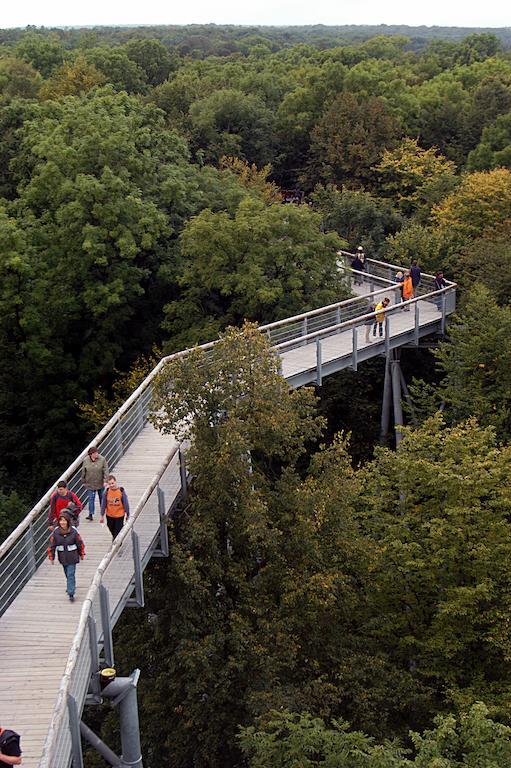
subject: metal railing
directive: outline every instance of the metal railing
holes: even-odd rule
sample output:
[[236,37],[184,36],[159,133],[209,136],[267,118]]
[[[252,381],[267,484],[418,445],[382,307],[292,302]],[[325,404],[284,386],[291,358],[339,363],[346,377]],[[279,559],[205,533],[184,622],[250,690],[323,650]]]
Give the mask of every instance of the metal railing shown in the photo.
[[[99,667],[99,648],[103,649],[106,660],[113,662],[111,629],[133,589],[131,581],[125,593],[117,597],[113,605],[109,606],[109,589],[114,572],[116,556],[122,544],[130,538],[133,558],[133,579],[137,600],[143,599],[141,574],[153,550],[157,536],[164,531],[163,508],[172,503],[186,479],[180,449],[176,445],[142,497],[129,521],[99,566],[82,608],[79,625],[73,642],[49,731],[40,768],[67,768],[72,748],[77,749],[80,742],[76,730],[91,676]],[[353,333],[353,361],[356,368],[357,347],[356,328],[375,315],[367,312],[369,305],[386,294],[394,297],[395,304],[385,312],[386,339],[390,333],[390,315],[405,306],[400,303],[400,289],[393,279],[399,267],[368,259],[368,273],[361,276],[368,285],[368,293],[259,327],[279,355],[297,346],[313,343],[318,351],[318,378],[321,379],[321,339],[351,329]],[[56,483],[45,494],[24,519],[0,546],[0,616],[16,597],[46,557],[48,538],[48,514],[50,498]],[[83,498],[85,493],[80,483],[81,466],[89,447],[93,445],[106,457],[112,470],[146,425],[151,407],[154,380],[168,362],[189,352],[185,350],[163,358],[103,428],[61,476],[78,496]],[[423,289],[420,296],[405,304],[414,304],[416,334],[420,322],[418,301],[429,301],[438,305],[444,322],[446,314],[454,310],[456,285],[452,283],[440,291],[428,291],[433,281],[432,275],[422,275]],[[140,539],[149,529],[153,538],[141,548]],[[198,347],[206,352],[217,343],[211,342]],[[350,267],[341,265],[348,276],[353,272]],[[150,518],[152,527],[145,525]]]
[[[143,587],[141,577],[144,565],[142,552],[152,548],[158,539],[165,545],[166,536],[163,530],[166,516],[180,490],[184,493],[186,480],[183,474],[180,446],[176,444],[158,470],[127,522],[98,567],[83,604],[78,625],[69,654],[65,671],[62,679],[39,768],[68,768],[71,753],[79,765],[80,738],[79,725],[81,713],[92,677],[94,691],[99,694],[99,654],[102,649],[108,666],[114,664],[112,636],[112,629],[116,620],[134,587],[137,603],[143,605]],[[128,548],[132,554],[132,563],[127,588],[116,597],[113,589],[116,567],[121,562],[124,572]],[[140,539],[144,532],[149,542],[149,547],[140,547]],[[122,562],[117,556],[122,547],[124,552]]]

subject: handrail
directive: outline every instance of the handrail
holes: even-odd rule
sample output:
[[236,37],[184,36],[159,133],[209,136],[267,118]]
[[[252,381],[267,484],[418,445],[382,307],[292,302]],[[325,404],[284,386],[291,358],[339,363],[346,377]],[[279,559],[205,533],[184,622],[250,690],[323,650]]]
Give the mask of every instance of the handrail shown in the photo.
[[334,331],[339,331],[342,327],[346,329],[355,325],[362,324],[370,318],[374,318],[378,314],[389,314],[401,311],[404,306],[413,304],[444,293],[451,292],[456,288],[456,283],[451,283],[450,285],[424,295],[418,296],[406,301],[375,311],[338,323],[308,334],[302,335],[293,339],[274,345],[272,349],[280,351],[294,345],[314,339],[326,334],[330,335]]
[[47,736],[43,750],[43,754],[39,764],[39,768],[51,768],[50,760],[57,733],[57,727],[67,705],[67,695],[71,681],[71,676],[76,665],[81,646],[86,630],[94,599],[98,592],[104,573],[119,551],[124,541],[131,532],[136,521],[159,482],[165,471],[180,448],[176,443],[153,477],[152,481],[142,496],[135,509],[106,554],[101,561],[96,571],[82,606],[77,630],[74,636],[64,674],[62,679]]
[[[261,326],[259,326],[259,330],[264,332],[281,326],[285,324],[296,322],[312,316],[316,316],[353,303],[357,301],[362,301],[368,297],[369,293],[365,296],[354,296],[349,299],[312,310],[307,311],[298,315],[293,316]],[[376,277],[377,280],[383,280],[390,283],[389,287],[371,291],[370,295],[376,295],[380,293],[388,292],[392,287],[392,285],[399,285],[396,283],[392,283],[384,278]],[[356,274],[364,274],[350,268],[348,269]]]
[[[172,360],[188,354],[192,348],[188,348],[164,357],[160,361],[84,449],[66,470],[58,478],[67,480],[81,465],[90,447],[95,446],[110,434],[122,417],[145,390],[165,365]],[[19,539],[49,502],[51,495],[56,487],[56,481],[17,526],[0,545],[0,560]],[[311,317],[363,300],[364,296],[357,296],[281,320],[260,326],[260,331],[265,332]],[[368,262],[374,263],[390,268],[400,269],[399,266],[367,258]],[[362,272],[360,273],[366,281],[371,277],[396,285],[382,277]],[[199,345],[194,348],[205,350],[213,347],[217,340]],[[370,293],[373,295],[378,295],[390,289],[390,284],[389,288],[379,289]],[[355,257],[352,253],[341,250],[336,252],[348,257]],[[434,276],[423,273],[424,276],[432,278]],[[457,284],[447,281],[451,287]],[[355,272],[351,267],[347,267],[350,271]],[[275,346],[280,349],[280,344]]]
[[[391,267],[390,268],[402,271],[404,267],[399,265],[367,257],[365,262],[370,262],[387,268]],[[337,253],[347,257],[353,258],[357,255],[347,251],[340,249]],[[431,274],[427,273],[421,271],[421,276],[433,279],[434,281],[435,276]],[[444,278],[448,284],[453,286],[457,284]],[[361,273],[366,275],[369,273]]]

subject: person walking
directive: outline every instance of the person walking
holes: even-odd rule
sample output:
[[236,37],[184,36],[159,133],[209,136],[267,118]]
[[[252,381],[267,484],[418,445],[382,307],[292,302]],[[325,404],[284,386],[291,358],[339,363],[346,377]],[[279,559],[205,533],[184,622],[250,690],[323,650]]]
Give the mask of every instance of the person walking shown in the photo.
[[[400,300],[402,303],[403,299],[403,286],[404,276],[402,271],[398,271],[395,276],[395,281],[399,286],[400,296]],[[400,303],[396,301],[395,303]]]
[[377,304],[375,308],[375,320],[373,326],[373,336],[376,337],[378,328],[380,338],[383,337],[383,327],[385,316],[385,310],[390,303],[390,299],[386,296],[382,301]]
[[79,533],[71,524],[71,517],[67,512],[62,512],[59,517],[57,529],[55,528],[50,538],[50,543],[48,549],[49,558],[53,565],[55,561],[55,552],[57,552],[59,562],[63,567],[66,578],[67,585],[66,590],[70,601],[74,602],[76,583],[75,573],[77,564],[85,555],[84,543]]
[[445,280],[443,270],[440,270],[436,272],[436,273],[434,281],[434,290],[440,290],[443,288],[447,287],[447,281]]
[[11,766],[22,764],[22,751],[20,747],[20,738],[19,734],[12,730],[4,728],[0,725],[0,768],[7,768]]
[[82,503],[76,494],[69,490],[67,484],[63,479],[57,483],[57,488],[50,498],[50,505],[48,515],[48,524],[51,531],[53,527],[58,524],[59,514],[69,505],[70,501],[76,505],[77,516],[82,509]]
[[[362,246],[357,247],[357,252],[354,259],[351,264],[352,269],[356,271],[356,273],[361,273],[366,270],[365,259],[365,255]],[[354,285],[361,285],[363,281],[360,274],[355,274],[354,279]]]
[[101,505],[101,514],[100,523],[104,522],[106,512],[106,522],[112,536],[112,541],[116,538],[122,529],[124,523],[129,517],[129,504],[127,495],[124,488],[118,486],[117,481],[115,476],[109,475],[107,479],[107,487],[103,495]]
[[88,511],[87,520],[92,521],[94,516],[95,508],[95,497],[97,492],[100,506],[102,499],[104,488],[109,473],[108,464],[106,458],[100,454],[95,446],[89,448],[88,453],[83,462],[81,470],[81,482],[85,487],[87,491],[88,501]]
[[[447,281],[445,280],[443,270],[436,271],[434,282],[434,290],[438,291],[446,287],[447,287]],[[434,299],[435,304],[438,309],[441,309],[442,305],[442,299],[441,295],[439,296],[435,296]]]
[[412,259],[411,263],[410,272],[412,280],[413,291],[413,295],[414,299],[417,295],[418,289],[421,281],[421,270],[418,264],[417,259]]
[[[405,269],[402,287],[402,292],[403,302],[407,302],[414,297],[413,284],[410,269]],[[407,305],[404,308],[405,311],[409,311],[411,306]]]

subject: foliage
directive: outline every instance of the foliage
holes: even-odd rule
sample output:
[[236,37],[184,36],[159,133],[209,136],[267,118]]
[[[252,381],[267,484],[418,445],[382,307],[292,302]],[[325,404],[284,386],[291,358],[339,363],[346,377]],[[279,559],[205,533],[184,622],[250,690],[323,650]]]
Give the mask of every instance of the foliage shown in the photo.
[[448,408],[449,417],[459,420],[475,415],[482,424],[491,424],[497,429],[500,439],[509,439],[511,432],[511,357],[511,310],[509,306],[499,307],[488,289],[476,283],[467,295],[461,314],[451,322],[449,330],[450,341],[442,343],[436,354],[439,369],[444,376],[438,389]]
[[453,715],[438,716],[435,720],[435,727],[421,734],[411,733],[415,753],[413,758],[406,757],[407,752],[392,744],[377,745],[362,733],[348,730],[348,723],[334,721],[329,726],[321,718],[314,718],[308,713],[270,712],[258,725],[241,729],[239,740],[250,768],[265,768],[269,765],[279,768],[311,768],[316,765],[334,768],[420,768],[502,768],[511,760],[511,728],[489,719],[487,706],[477,702],[466,712],[457,717]]
[[416,681],[432,687],[458,705],[466,706],[481,698],[491,704],[494,712],[509,718],[510,672],[508,606],[511,600],[511,575],[510,566],[511,534],[508,521],[511,501],[509,493],[510,448],[497,448],[494,431],[490,428],[482,429],[472,420],[447,429],[438,414],[417,430],[407,429],[396,453],[378,448],[374,462],[363,469],[365,490],[361,500],[367,519],[366,528],[377,543],[379,556],[373,572],[372,613],[376,618],[371,633],[391,655],[395,663],[409,668]]
[[412,220],[395,234],[388,236],[385,247],[385,256],[390,262],[401,264],[411,263],[411,259],[417,259],[422,270],[433,274],[440,269],[444,269],[446,265],[444,236],[435,227],[427,226]]
[[274,768],[312,768],[321,766],[331,768],[402,768],[410,763],[403,761],[403,752],[396,744],[377,745],[363,733],[350,731],[348,723],[334,721],[329,728],[321,718],[314,718],[308,713],[298,714],[274,711],[268,714],[258,728],[253,726],[242,729],[239,736],[239,742],[251,768],[266,768],[270,765]]
[[31,64],[19,58],[13,57],[4,57],[0,59],[0,103],[5,103],[17,97],[29,99],[36,97],[42,82],[42,79],[40,75]]
[[433,208],[432,218],[439,230],[449,241],[451,252],[464,247],[473,239],[483,235],[510,217],[511,207],[511,170],[501,168],[486,172],[480,172],[469,174],[463,178],[458,189],[451,193],[439,204]]
[[97,434],[104,425],[138,387],[160,360],[162,356],[159,350],[153,349],[151,356],[139,356],[127,372],[121,372],[115,369],[112,374],[112,380],[111,392],[103,388],[94,389],[92,401],[79,404],[80,415],[89,426],[92,434]]
[[16,56],[30,63],[44,77],[48,77],[55,68],[63,64],[64,58],[64,50],[60,40],[56,34],[42,34],[32,31],[28,31],[21,39],[15,47]]
[[422,149],[414,139],[406,138],[393,150],[385,150],[382,159],[375,169],[380,175],[383,194],[396,201],[400,209],[407,217],[415,213],[421,221],[426,219],[432,206],[452,191],[457,182],[455,173],[456,169],[454,163],[440,156],[434,148],[427,150]]
[[377,255],[387,237],[396,233],[402,225],[402,218],[397,212],[390,201],[378,198],[365,191],[354,191],[347,189],[339,189],[332,185],[323,186],[318,185],[311,197],[315,208],[321,214],[326,231],[334,230],[347,242],[350,250],[355,250],[359,245],[363,246],[368,254]]
[[0,491],[0,543],[3,542],[24,516],[26,512],[26,506],[18,492],[14,491],[7,493]]
[[74,61],[65,63],[54,71],[52,75],[44,84],[40,90],[40,97],[43,99],[58,99],[69,95],[73,95],[77,96],[105,83],[105,77],[94,65],[87,62],[84,56],[79,56]]
[[469,154],[467,162],[467,168],[472,171],[482,171],[502,167],[511,168],[511,113],[498,116],[493,125],[484,128],[480,142],[476,148]]
[[309,166],[305,177],[310,187],[318,183],[344,184],[357,187],[375,180],[373,168],[381,158],[384,150],[393,146],[396,142],[399,132],[398,121],[390,114],[381,98],[370,97],[363,101],[349,93],[342,93],[337,96],[316,125],[312,132]]
[[238,178],[247,191],[254,190],[261,198],[266,203],[270,203],[281,202],[282,196],[274,182],[267,181],[272,169],[270,165],[266,165],[260,171],[255,164],[251,165],[242,159],[234,157],[222,157],[220,160],[220,168],[231,170]]
[[244,318],[267,322],[341,298],[346,292],[336,267],[336,252],[342,243],[334,233],[324,234],[320,231],[320,218],[306,206],[265,205],[259,198],[246,197],[240,203],[233,217],[224,212],[214,213],[207,209],[187,223],[180,238],[180,297],[166,307],[166,324],[178,349],[195,342],[211,340],[227,324],[240,324]]

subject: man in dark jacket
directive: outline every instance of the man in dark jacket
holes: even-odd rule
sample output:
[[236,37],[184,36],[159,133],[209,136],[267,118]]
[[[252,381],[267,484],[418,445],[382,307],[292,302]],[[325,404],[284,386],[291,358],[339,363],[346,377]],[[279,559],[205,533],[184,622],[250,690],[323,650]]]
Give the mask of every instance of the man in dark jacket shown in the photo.
[[14,731],[0,727],[0,768],[10,768],[10,766],[21,765],[22,763],[20,743],[20,736]]
[[75,578],[76,565],[85,555],[84,544],[78,531],[72,526],[70,515],[66,512],[62,512],[59,517],[58,526],[53,532],[50,538],[50,544],[48,548],[48,554],[53,566],[55,559],[55,552],[57,552],[58,558],[60,563],[63,567],[67,582],[67,593],[71,602],[74,602],[74,597],[76,585]]
[[411,262],[410,272],[412,280],[413,292],[414,299],[417,295],[418,288],[421,281],[421,271],[418,265],[417,259],[413,259]]

